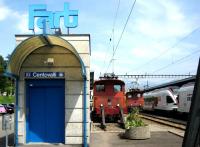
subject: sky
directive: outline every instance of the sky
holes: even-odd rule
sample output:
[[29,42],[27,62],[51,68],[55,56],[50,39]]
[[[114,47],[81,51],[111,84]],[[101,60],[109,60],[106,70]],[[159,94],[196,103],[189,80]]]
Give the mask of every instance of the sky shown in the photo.
[[[62,11],[64,2],[70,2],[70,10],[78,10],[78,22],[79,24],[77,28],[70,29],[70,34],[91,34],[91,71],[95,71],[95,79],[107,72],[109,73],[114,71],[115,74],[196,74],[197,67],[200,53],[200,1],[196,0],[137,0],[124,31],[120,41],[119,40],[132,6],[135,0],[103,0],[99,1],[91,0],[75,0],[71,1],[63,0],[56,1],[52,0],[0,0],[0,55],[5,57],[9,54],[11,54],[15,47],[15,34],[32,34],[32,32],[28,30],[28,8],[30,4],[47,4],[47,11]],[[138,79],[137,81],[141,87],[146,86],[147,80],[150,87],[176,79]],[[124,79],[129,87],[134,86],[136,79]],[[113,53],[113,48],[116,49],[114,57],[114,63],[109,64]],[[67,33],[65,29],[63,29],[63,34]],[[119,9],[117,9],[119,3]]]

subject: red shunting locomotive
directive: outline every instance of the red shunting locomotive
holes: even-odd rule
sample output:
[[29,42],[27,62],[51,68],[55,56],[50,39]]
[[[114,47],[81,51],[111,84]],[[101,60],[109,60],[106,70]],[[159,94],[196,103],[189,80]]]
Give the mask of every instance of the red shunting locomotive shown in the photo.
[[94,82],[93,97],[93,112],[92,114],[96,117],[102,118],[102,120],[105,124],[105,118],[119,119],[119,118],[123,119],[123,115],[125,113],[126,115],[127,111],[126,103],[125,90],[125,83],[122,81],[117,79],[117,77],[113,75],[104,75],[104,77],[100,77],[100,80]]
[[136,108],[135,107],[142,109],[142,108],[144,104],[144,99],[143,95],[144,91],[142,91],[139,89],[130,89],[129,92],[126,93],[126,100],[128,112],[130,112],[132,108]]

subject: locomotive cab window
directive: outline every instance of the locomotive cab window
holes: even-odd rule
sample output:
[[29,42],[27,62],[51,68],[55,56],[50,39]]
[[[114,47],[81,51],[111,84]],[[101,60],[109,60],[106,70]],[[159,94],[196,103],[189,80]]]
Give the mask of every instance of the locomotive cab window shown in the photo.
[[105,85],[96,85],[96,91],[99,92],[104,92],[105,90]]
[[171,96],[166,96],[167,103],[174,103],[174,102]]
[[128,98],[132,98],[132,94],[128,94],[127,96]]
[[118,92],[122,91],[122,86],[120,85],[114,85],[114,92]]
[[141,94],[139,92],[137,95],[137,98],[141,97]]

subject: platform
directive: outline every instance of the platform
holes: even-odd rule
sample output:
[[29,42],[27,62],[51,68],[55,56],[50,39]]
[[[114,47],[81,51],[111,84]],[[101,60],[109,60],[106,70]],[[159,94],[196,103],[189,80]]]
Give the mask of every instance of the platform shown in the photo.
[[163,131],[161,132],[151,132],[151,138],[146,140],[133,140],[123,139],[122,134],[123,133],[105,133],[107,132],[101,133],[92,133],[91,136],[91,141],[90,146],[93,147],[133,147],[181,147],[183,138],[168,132]]
[[[90,137],[91,142],[90,143],[90,147],[133,147],[181,147],[183,138],[166,131],[162,131],[160,132],[151,132],[151,138],[146,140],[131,140],[125,139],[122,137],[122,133],[117,132],[113,133],[105,132],[91,133],[91,139]],[[59,144],[61,145],[25,145],[28,147],[42,147],[40,146],[56,147],[60,146],[61,147],[80,147],[80,145],[63,145]],[[13,135],[11,135],[9,139],[9,144],[10,146],[13,145]],[[1,139],[0,144],[0,146],[3,146],[5,142],[4,143],[5,139]]]

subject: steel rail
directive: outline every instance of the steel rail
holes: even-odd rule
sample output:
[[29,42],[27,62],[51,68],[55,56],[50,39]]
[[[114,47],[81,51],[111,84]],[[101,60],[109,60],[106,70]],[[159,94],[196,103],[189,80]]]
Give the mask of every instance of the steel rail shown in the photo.
[[162,118],[158,116],[146,114],[142,113],[141,116],[142,118],[152,121],[165,125],[179,129],[184,130],[186,129],[186,121],[185,123],[181,122],[180,123],[177,119],[177,121],[173,119],[174,120],[170,119],[172,120],[165,118],[167,119],[163,118]]

